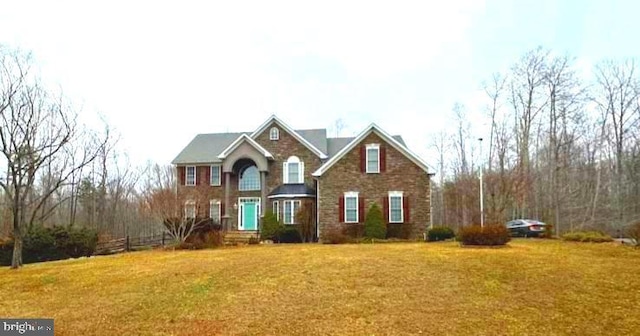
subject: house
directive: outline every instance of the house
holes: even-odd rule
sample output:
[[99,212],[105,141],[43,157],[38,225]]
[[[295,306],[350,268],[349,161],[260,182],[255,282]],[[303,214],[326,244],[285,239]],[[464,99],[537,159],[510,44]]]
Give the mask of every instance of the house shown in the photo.
[[430,222],[430,174],[426,163],[407,148],[401,136],[391,136],[376,124],[371,124],[355,137],[328,137],[326,129],[296,130],[274,115],[252,132],[199,134],[182,150],[172,162],[177,168],[178,194],[187,195],[183,214],[188,217],[203,216],[221,222],[226,230],[256,234],[259,230],[261,216],[268,207],[286,225],[296,225],[295,214],[304,200],[312,203],[314,207],[315,237],[322,239],[323,234],[335,229],[348,229],[364,222],[369,207],[375,202],[381,207],[390,234],[413,238],[421,238]]

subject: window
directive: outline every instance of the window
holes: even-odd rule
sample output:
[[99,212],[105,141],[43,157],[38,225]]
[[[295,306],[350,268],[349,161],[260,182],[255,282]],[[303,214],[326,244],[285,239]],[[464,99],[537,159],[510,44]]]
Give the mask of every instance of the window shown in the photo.
[[279,129],[275,127],[272,127],[270,130],[270,140],[279,140]]
[[389,192],[389,223],[403,223],[404,219],[403,206],[403,192]]
[[186,174],[185,181],[185,185],[190,186],[194,186],[196,183],[196,167],[194,166],[187,166],[185,170],[185,176]]
[[272,210],[278,221],[280,220],[280,213],[279,202],[277,201],[273,201]]
[[380,173],[380,148],[379,144],[368,144],[366,147],[366,173]]
[[252,165],[246,167],[242,169],[240,173],[239,186],[239,190],[242,191],[260,190],[260,174],[256,166]]
[[285,184],[295,184],[304,183],[304,164],[297,156],[292,156],[287,159],[287,161],[283,163],[283,180]]
[[220,201],[216,200],[210,200],[210,217],[213,221],[215,223],[220,223],[221,204]]
[[196,209],[195,202],[193,201],[187,201],[185,204],[184,215],[185,213],[185,218],[195,218],[196,214]]
[[345,204],[344,210],[345,212],[345,223],[359,223],[358,204],[358,192],[348,192],[344,194]]
[[295,215],[299,208],[300,208],[300,204],[301,204],[299,200],[292,200],[290,201],[284,201],[284,224],[294,224],[295,222]]
[[212,165],[210,168],[210,185],[215,186],[220,186],[221,184],[221,167],[218,165]]

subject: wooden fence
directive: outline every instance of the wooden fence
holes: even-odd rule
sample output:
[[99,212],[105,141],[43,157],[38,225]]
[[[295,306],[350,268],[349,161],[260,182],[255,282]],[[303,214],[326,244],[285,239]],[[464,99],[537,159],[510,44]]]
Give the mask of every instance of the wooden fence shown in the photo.
[[146,248],[150,248],[159,246],[163,246],[170,241],[170,236],[163,232],[162,234],[150,236],[136,237],[133,238],[127,235],[127,236],[123,238],[113,239],[108,241],[98,242],[95,250],[94,255],[102,255],[111,254],[129,251]]

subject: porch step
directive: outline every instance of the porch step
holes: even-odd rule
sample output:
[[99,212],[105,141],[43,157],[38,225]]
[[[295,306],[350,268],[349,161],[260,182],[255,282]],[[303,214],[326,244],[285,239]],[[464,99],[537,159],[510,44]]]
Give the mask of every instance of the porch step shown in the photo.
[[224,243],[228,245],[241,244],[248,244],[252,238],[255,239],[259,239],[259,235],[258,231],[243,231],[235,230],[233,231],[227,231],[224,235]]

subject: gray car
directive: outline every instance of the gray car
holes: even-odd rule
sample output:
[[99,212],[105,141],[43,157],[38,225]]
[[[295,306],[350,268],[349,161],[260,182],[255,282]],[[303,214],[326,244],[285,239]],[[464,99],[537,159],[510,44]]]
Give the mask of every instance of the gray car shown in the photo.
[[516,219],[506,223],[506,226],[511,236],[532,237],[538,237],[546,232],[546,223],[537,220],[527,219]]

